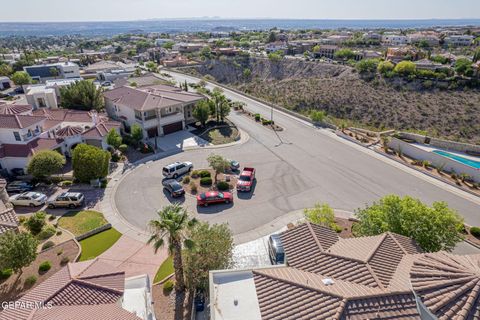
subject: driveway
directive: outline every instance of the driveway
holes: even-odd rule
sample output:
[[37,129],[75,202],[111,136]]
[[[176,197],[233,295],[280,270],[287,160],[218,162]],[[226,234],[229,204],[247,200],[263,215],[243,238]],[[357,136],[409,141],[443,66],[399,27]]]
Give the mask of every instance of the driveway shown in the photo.
[[[327,202],[334,208],[351,212],[388,194],[409,195],[430,204],[435,201],[445,201],[465,218],[467,224],[478,225],[480,214],[480,199],[415,171],[364,148],[341,139],[328,130],[314,128],[310,125],[274,110],[274,121],[286,130],[279,132],[275,132],[234,111],[229,117],[240,129],[249,133],[250,139],[244,144],[218,149],[201,149],[179,152],[169,157],[142,165],[121,178],[114,196],[115,205],[120,215],[131,224],[144,230],[148,221],[155,217],[155,212],[170,201],[163,195],[161,183],[161,170],[164,165],[176,161],[193,161],[195,168],[207,168],[206,159],[210,153],[219,153],[226,157],[240,161],[242,166],[254,166],[257,170],[257,183],[252,193],[235,195],[234,203],[230,206],[220,205],[197,209],[194,198],[190,196],[185,197],[185,204],[199,219],[213,223],[228,223],[235,235],[245,233],[266,225],[290,212],[313,206],[317,202]],[[227,98],[247,102],[247,110],[260,113],[265,117],[270,118],[270,108],[248,98],[226,91]],[[192,78],[175,75],[175,80],[193,82]]]
[[126,273],[126,277],[135,276],[141,274],[148,274],[152,283],[159,267],[168,256],[166,248],[162,248],[155,254],[152,246],[131,238],[123,234],[118,241],[110,248],[98,257],[102,261],[111,265]]
[[187,130],[181,131],[166,135],[162,137],[158,137],[150,139],[150,143],[155,147],[155,139],[157,140],[156,144],[158,148],[162,151],[167,151],[171,152],[176,150],[180,152],[186,149],[201,146],[205,146],[209,144],[208,142],[191,133],[191,132]]

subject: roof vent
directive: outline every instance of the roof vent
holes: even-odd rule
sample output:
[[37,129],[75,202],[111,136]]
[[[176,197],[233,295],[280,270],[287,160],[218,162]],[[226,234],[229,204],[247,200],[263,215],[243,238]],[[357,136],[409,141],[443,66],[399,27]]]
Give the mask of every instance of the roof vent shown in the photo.
[[234,305],[237,306],[238,304],[238,300],[236,299],[234,299]]
[[333,285],[334,283],[334,281],[330,278],[324,278],[326,279],[322,279],[323,284],[327,286],[329,285]]

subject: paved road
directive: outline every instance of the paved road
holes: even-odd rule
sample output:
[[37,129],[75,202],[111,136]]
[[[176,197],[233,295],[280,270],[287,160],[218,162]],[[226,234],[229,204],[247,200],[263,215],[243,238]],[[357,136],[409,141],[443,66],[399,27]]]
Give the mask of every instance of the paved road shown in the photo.
[[[310,206],[317,202],[328,202],[332,207],[343,210],[353,211],[388,194],[411,195],[430,204],[434,201],[445,201],[463,215],[468,224],[479,225],[480,209],[480,200],[477,198],[376,154],[372,151],[343,140],[327,130],[313,128],[309,125],[288,115],[275,111],[274,121],[286,130],[276,133],[256,123],[243,115],[233,112],[229,118],[239,127],[250,134],[250,140],[244,144],[217,150],[224,156],[238,160],[241,164],[256,167],[258,183],[251,195],[239,195],[231,206],[213,206],[197,210],[194,199],[188,195],[184,201],[191,211],[196,213],[200,219],[216,223],[228,222],[234,233],[239,234],[258,228],[287,213]],[[206,167],[206,158],[212,150],[195,150],[181,153],[140,167],[125,177],[119,185],[115,197],[116,206],[122,216],[132,224],[143,229],[148,221],[155,217],[155,211],[168,202],[162,191],[161,182],[161,169],[164,165],[173,161],[191,160],[197,168]],[[227,97],[247,103],[247,109],[260,113],[266,117],[270,118],[270,107],[230,91],[225,91]],[[194,82],[193,78],[173,73],[175,80]]]

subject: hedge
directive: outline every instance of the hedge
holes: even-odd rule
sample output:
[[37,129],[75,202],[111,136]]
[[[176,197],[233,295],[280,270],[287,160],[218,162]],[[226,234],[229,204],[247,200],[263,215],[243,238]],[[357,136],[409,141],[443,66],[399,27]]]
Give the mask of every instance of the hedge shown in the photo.
[[200,179],[200,184],[206,186],[212,185],[212,178],[210,177],[205,177]]

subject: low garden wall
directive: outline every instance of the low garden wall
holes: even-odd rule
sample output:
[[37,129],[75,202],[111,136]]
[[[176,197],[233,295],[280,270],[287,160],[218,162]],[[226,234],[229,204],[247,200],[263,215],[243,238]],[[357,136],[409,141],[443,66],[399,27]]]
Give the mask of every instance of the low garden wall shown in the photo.
[[427,151],[415,146],[410,143],[406,142],[394,137],[393,136],[388,145],[390,148],[398,152],[401,151],[402,154],[406,155],[411,158],[418,160],[426,160],[431,162],[435,167],[439,167],[443,166],[443,170],[449,172],[453,171],[458,174],[466,174],[472,177],[476,182],[480,182],[480,170],[469,166],[459,162],[434,153]]
[[94,229],[88,232],[83,234],[76,237],[74,238],[78,241],[80,241],[94,235],[109,229],[113,226],[109,223],[106,224],[100,227]]

